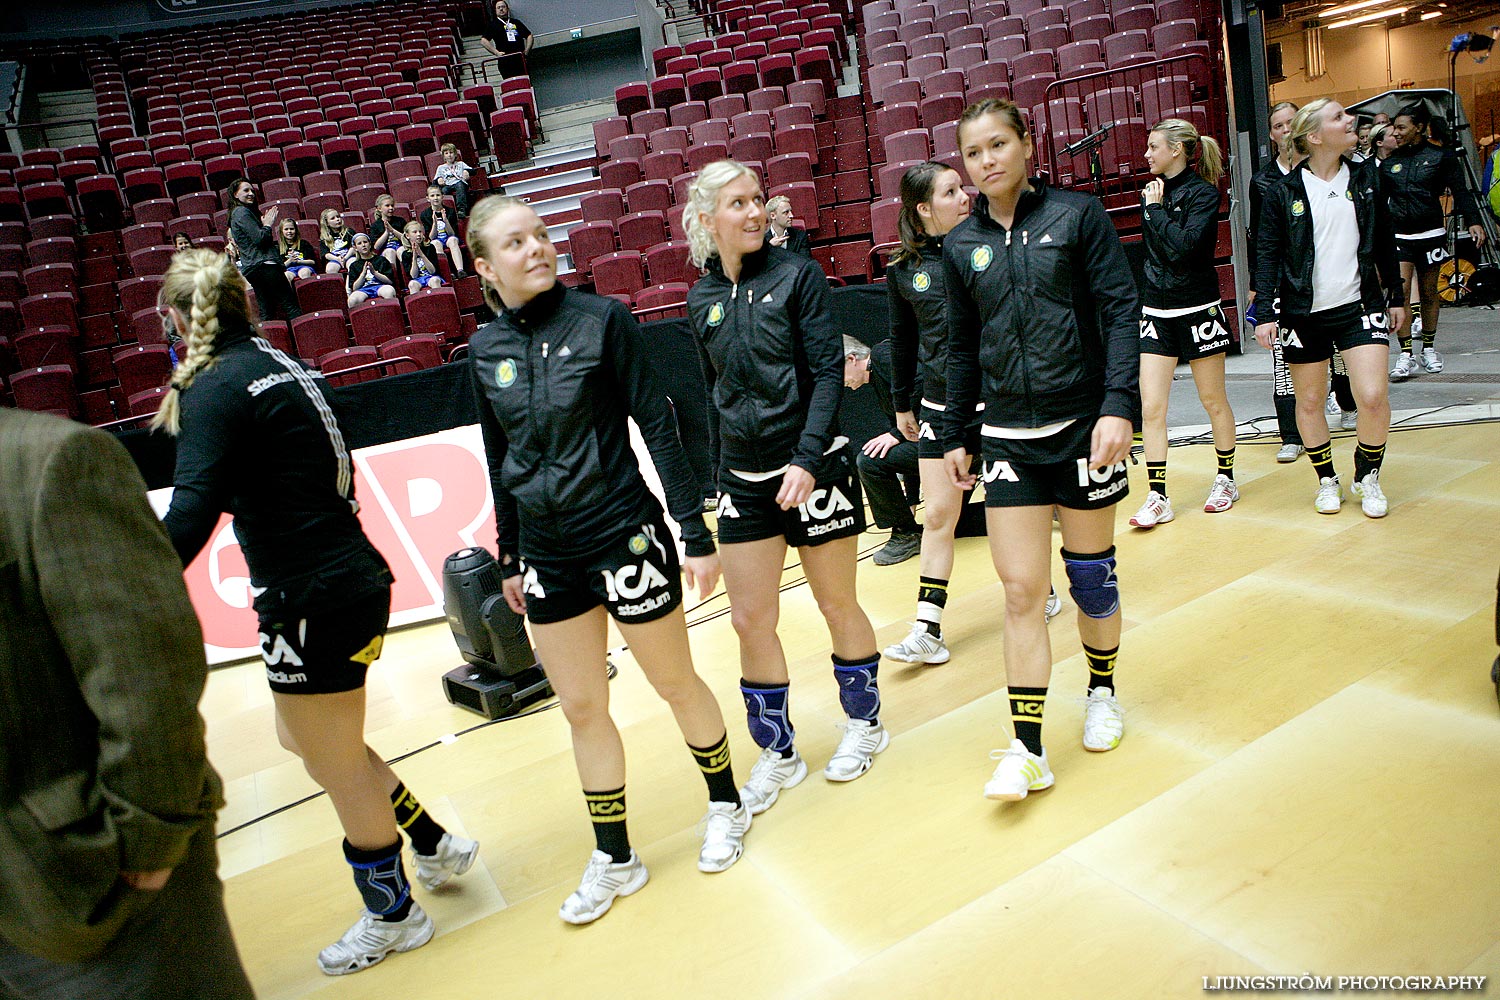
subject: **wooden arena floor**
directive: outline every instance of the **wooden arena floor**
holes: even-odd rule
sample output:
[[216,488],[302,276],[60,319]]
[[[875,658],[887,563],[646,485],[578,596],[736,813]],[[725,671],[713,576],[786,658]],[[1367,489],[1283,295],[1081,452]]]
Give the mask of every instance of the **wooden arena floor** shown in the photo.
[[[827,636],[805,585],[786,591],[781,633],[794,674],[792,715],[813,774],[753,825],[740,863],[712,877],[695,870],[704,788],[669,714],[624,652],[612,704],[628,750],[630,828],[652,882],[591,927],[570,928],[555,916],[593,846],[562,715],[554,710],[457,736],[483,719],[446,705],[438,677],[459,661],[444,623],[392,634],[369,683],[369,742],[388,759],[436,743],[396,767],[440,821],[484,842],[474,870],[439,893],[416,892],[439,926],[430,945],[354,977],[324,978],[314,955],[352,922],[359,909],[330,805],[316,798],[221,839],[230,917],[260,997],[553,998],[1153,998],[1202,996],[1204,975],[1500,975],[1500,715],[1489,679],[1500,525],[1500,424],[1415,430],[1393,435],[1385,473],[1391,516],[1367,521],[1354,500],[1337,516],[1317,516],[1308,464],[1275,465],[1273,444],[1243,444],[1237,464],[1243,499],[1228,515],[1201,514],[1214,460],[1210,446],[1173,449],[1171,482],[1179,518],[1147,535],[1123,526],[1143,493],[1142,469],[1120,516],[1119,558],[1126,626],[1118,672],[1128,734],[1114,753],[1086,754],[1079,742],[1085,673],[1071,607],[1051,627],[1056,666],[1044,733],[1058,784],[1016,805],[982,799],[991,750],[1010,740],[999,639],[1001,594],[982,539],[961,540],[945,626],[954,658],[940,668],[881,667],[885,722],[895,738],[869,774],[849,785],[829,785],[819,774],[840,733]],[[212,757],[227,781],[224,831],[316,791],[298,763],[277,746],[262,668],[250,663],[214,672],[204,701]],[[740,775],[754,759],[737,690],[737,646],[721,598],[689,614],[696,661],[723,706]],[[860,594],[883,646],[903,636],[913,610],[917,561],[881,569],[863,562]],[[1336,437],[1339,467],[1352,470],[1352,435]]]

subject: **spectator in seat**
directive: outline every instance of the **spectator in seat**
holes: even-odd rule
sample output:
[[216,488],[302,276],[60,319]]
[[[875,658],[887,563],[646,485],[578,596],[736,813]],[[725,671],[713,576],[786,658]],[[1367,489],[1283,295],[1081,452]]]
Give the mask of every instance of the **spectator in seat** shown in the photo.
[[384,257],[374,252],[373,245],[367,233],[354,234],[353,241],[354,252],[347,262],[347,272],[346,287],[349,294],[347,306],[351,309],[374,298],[395,299],[394,268]]
[[406,227],[407,220],[395,214],[396,202],[391,194],[381,194],[375,201],[376,216],[369,233],[375,251],[385,257],[392,265],[396,265],[402,245],[402,235]]
[[408,279],[408,292],[414,293],[424,288],[438,288],[445,285],[436,263],[437,255],[432,244],[426,241],[422,225],[419,221],[413,220],[407,223],[401,242],[399,262]]
[[444,143],[440,150],[444,161],[436,168],[433,180],[442,190],[443,194],[454,197],[458,220],[467,219],[469,204],[469,179],[473,169],[461,160],[460,152],[454,143]]
[[434,183],[428,185],[427,192],[428,207],[421,211],[420,216],[426,239],[437,247],[440,252],[446,252],[450,258],[455,279],[463,275],[463,258],[460,235],[456,222],[444,204],[444,193],[440,186]]
[[769,243],[810,258],[811,254],[809,238],[805,230],[792,225],[793,215],[790,199],[785,196],[777,196],[768,200],[765,207],[770,226],[768,237]]
[[323,211],[320,217],[320,236],[326,273],[337,274],[342,272],[354,251],[353,242],[355,234],[346,225],[342,215],[337,209],[329,208]]
[[280,233],[278,241],[278,251],[281,255],[288,283],[293,283],[297,280],[311,278],[316,272],[316,264],[320,256],[317,250],[308,242],[302,239],[296,220],[285,219],[280,222]]

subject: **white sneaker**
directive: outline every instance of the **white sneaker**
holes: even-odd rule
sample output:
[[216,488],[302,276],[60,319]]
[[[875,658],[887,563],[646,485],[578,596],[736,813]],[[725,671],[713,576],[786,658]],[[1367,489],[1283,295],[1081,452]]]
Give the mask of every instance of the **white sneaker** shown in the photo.
[[1441,356],[1434,348],[1429,346],[1422,349],[1422,364],[1429,373],[1441,373],[1445,367]]
[[1315,508],[1319,513],[1328,514],[1336,514],[1341,510],[1342,492],[1339,476],[1330,477],[1324,477],[1320,479],[1320,485],[1315,500]]
[[1288,443],[1281,446],[1276,455],[1276,462],[1284,464],[1295,462],[1305,451],[1303,445]]
[[1118,746],[1123,734],[1123,714],[1117,698],[1110,687],[1100,687],[1090,691],[1086,702],[1083,731],[1083,745],[1086,750],[1100,752],[1111,750]]
[[749,778],[740,790],[741,800],[753,815],[758,815],[774,805],[781,791],[795,787],[807,776],[808,771],[805,761],[794,751],[790,758],[782,758],[778,751],[765,749],[752,767]]
[[933,635],[921,621],[914,623],[908,636],[899,643],[886,647],[883,654],[886,658],[899,662],[935,665],[947,662],[950,658],[950,652],[940,637]]
[[560,918],[566,922],[577,925],[590,923],[607,913],[616,898],[630,895],[643,888],[649,879],[649,872],[633,849],[628,861],[617,863],[606,852],[594,850],[584,872],[579,888],[565,900],[559,911]]
[[1044,621],[1048,623],[1061,613],[1063,604],[1054,586],[1050,591],[1048,599],[1044,607]]
[[1048,763],[1045,748],[1040,756],[1031,754],[1020,739],[1014,739],[1008,749],[991,751],[990,758],[1000,760],[991,778],[984,786],[984,796],[989,799],[1004,801],[1017,801],[1023,799],[1032,791],[1043,790],[1052,787],[1055,779]]
[[1417,364],[1410,353],[1403,352],[1398,360],[1392,368],[1389,375],[1390,381],[1395,382],[1407,381],[1412,375],[1418,373]]
[[1357,411],[1352,410],[1350,411],[1341,411],[1340,427],[1344,430],[1357,430]]
[[868,722],[849,718],[844,724],[844,735],[824,771],[826,780],[841,782],[851,781],[863,775],[872,765],[874,755],[889,747],[890,736],[879,721]]
[[1388,514],[1388,501],[1380,485],[1378,469],[1370,471],[1364,478],[1352,484],[1351,492],[1361,500],[1363,513],[1370,518],[1382,518]]
[[422,855],[413,850],[413,856],[416,880],[426,889],[435,890],[453,877],[462,875],[469,870],[477,856],[479,845],[477,841],[457,836],[449,832],[445,832],[439,843],[436,853],[432,855]]
[[361,971],[381,962],[390,953],[411,951],[431,941],[435,929],[431,919],[414,900],[405,920],[387,922],[366,909],[338,941],[321,950],[317,961],[322,972],[331,976],[344,975]]
[[704,835],[698,863],[698,870],[709,873],[722,872],[734,864],[743,853],[743,837],[752,824],[752,813],[742,802],[738,807],[730,802],[710,802],[704,821]]
[[1169,499],[1153,489],[1139,510],[1128,520],[1131,526],[1142,529],[1150,529],[1173,520],[1175,516]]
[[1224,474],[1219,474],[1212,485],[1205,502],[1204,509],[1205,513],[1219,513],[1228,511],[1239,498],[1239,493],[1235,481]]
[[1325,402],[1325,411],[1328,416],[1338,416],[1342,412],[1341,407],[1337,400],[1336,394],[1330,391]]

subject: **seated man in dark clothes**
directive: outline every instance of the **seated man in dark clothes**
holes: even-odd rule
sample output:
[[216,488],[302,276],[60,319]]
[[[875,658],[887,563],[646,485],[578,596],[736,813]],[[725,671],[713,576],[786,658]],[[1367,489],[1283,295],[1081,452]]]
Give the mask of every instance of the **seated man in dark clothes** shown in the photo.
[[766,201],[765,208],[771,228],[767,238],[771,244],[808,257],[812,257],[809,238],[805,230],[792,225],[793,215],[790,200],[785,196],[776,196]]
[[[878,565],[893,565],[917,555],[920,550],[922,530],[911,508],[921,501],[917,443],[904,437],[897,427],[891,387],[891,346],[888,339],[870,348],[854,338],[845,336],[845,386],[855,391],[869,383],[891,429],[865,443],[856,463],[876,526],[892,530],[890,540],[872,559]],[[983,502],[966,502],[955,533],[959,538],[985,535]],[[913,396],[920,399],[920,381]]]

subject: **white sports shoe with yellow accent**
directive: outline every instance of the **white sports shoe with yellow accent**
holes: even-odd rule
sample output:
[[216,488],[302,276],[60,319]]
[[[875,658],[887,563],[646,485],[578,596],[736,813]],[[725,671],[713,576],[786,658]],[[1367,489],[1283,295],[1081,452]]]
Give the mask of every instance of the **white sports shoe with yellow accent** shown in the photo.
[[941,638],[932,634],[922,621],[914,623],[909,635],[900,642],[886,647],[882,654],[888,659],[904,663],[916,663],[934,665],[945,663],[950,659],[950,652]]
[[439,842],[436,852],[432,855],[423,855],[413,850],[413,858],[417,881],[427,890],[435,890],[447,882],[450,878],[462,875],[469,870],[478,855],[479,842],[445,832]]
[[1031,792],[1050,788],[1054,783],[1054,777],[1047,760],[1045,748],[1040,756],[1031,754],[1020,739],[1014,739],[1008,749],[991,751],[991,758],[1000,760],[991,778],[984,787],[984,796],[989,799],[1003,801],[1017,801],[1025,798]]
[[1099,687],[1091,690],[1086,701],[1083,732],[1083,745],[1086,750],[1100,753],[1117,747],[1123,735],[1123,713],[1111,687]]

